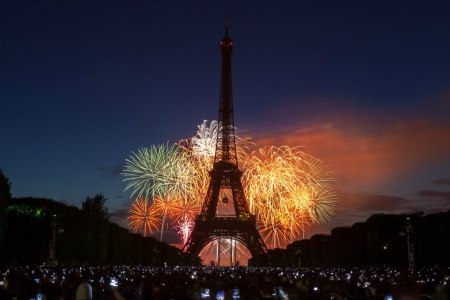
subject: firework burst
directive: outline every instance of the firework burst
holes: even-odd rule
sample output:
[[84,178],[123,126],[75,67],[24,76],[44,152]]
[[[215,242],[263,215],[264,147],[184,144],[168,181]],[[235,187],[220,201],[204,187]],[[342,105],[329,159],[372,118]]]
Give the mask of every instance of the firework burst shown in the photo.
[[126,218],[130,220],[129,226],[133,228],[134,232],[136,232],[143,228],[144,232],[144,236],[146,236],[148,230],[152,235],[153,233],[152,229],[158,229],[161,223],[161,219],[157,216],[159,216],[157,211],[153,205],[149,205],[149,201],[141,195],[136,200],[132,207],[129,211],[132,214]]
[[[336,196],[333,190],[332,177],[326,166],[318,159],[304,153],[300,147],[264,147],[255,152],[249,152],[250,144],[249,139],[242,139],[236,136],[237,151],[244,171],[242,182],[251,213],[257,216],[258,228],[266,243],[274,248],[284,246],[309,229],[313,224],[327,221],[332,215],[336,207]],[[129,181],[126,190],[132,189],[132,195],[136,194],[155,199],[154,214],[162,217],[159,224],[163,227],[167,218],[172,221],[184,245],[193,227],[195,217],[199,212],[209,185],[209,171],[213,166],[216,139],[219,130],[217,121],[212,121],[209,126],[206,120],[198,128],[197,134],[192,138],[181,141],[173,146],[161,145],[141,149],[127,160],[122,174],[126,177],[123,181]],[[161,227],[161,239],[164,231]],[[212,248],[211,244],[204,250]]]
[[187,219],[179,219],[176,226],[174,226],[174,229],[177,231],[182,243],[182,246],[184,246],[188,238],[194,227],[195,223],[193,220],[194,219],[190,219],[186,218]]
[[324,222],[331,217],[336,205],[336,198],[331,185],[331,177],[323,163],[318,159],[306,154],[297,147],[281,146],[283,147],[266,147],[260,149],[258,155],[253,154],[244,156],[244,176],[243,181],[251,212],[256,215],[259,222],[260,233],[264,236],[264,240],[275,247],[284,245],[309,228],[313,223]]
[[211,122],[209,128],[207,122],[209,121],[205,120],[201,125],[198,125],[197,135],[191,138],[192,149],[192,153],[194,157],[201,158],[204,160],[206,165],[209,165],[209,170],[211,168],[214,160],[218,129],[218,122],[214,120]]
[[138,153],[134,153],[126,162],[122,175],[126,177],[123,181],[130,181],[124,191],[132,189],[131,197],[136,194],[152,199],[158,196],[163,198],[169,194],[187,198],[192,189],[195,169],[192,166],[188,156],[184,154],[182,150],[175,145],[163,145],[165,144],[139,149]]

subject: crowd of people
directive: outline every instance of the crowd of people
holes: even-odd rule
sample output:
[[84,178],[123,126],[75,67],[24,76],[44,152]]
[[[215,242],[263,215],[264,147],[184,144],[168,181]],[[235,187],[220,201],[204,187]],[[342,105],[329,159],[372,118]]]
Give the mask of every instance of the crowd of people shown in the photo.
[[450,279],[450,268],[442,269],[437,267],[420,270],[407,270],[376,268],[361,269],[357,268],[348,269],[342,268],[267,268],[245,267],[186,267],[102,266],[74,266],[56,267],[28,265],[24,266],[2,266],[0,277],[0,299],[39,299],[51,300],[55,299],[82,300],[86,299],[101,300],[274,300],[326,299],[331,300],[359,300],[372,299],[393,300],[402,299],[445,300],[450,299],[450,295],[448,287]]

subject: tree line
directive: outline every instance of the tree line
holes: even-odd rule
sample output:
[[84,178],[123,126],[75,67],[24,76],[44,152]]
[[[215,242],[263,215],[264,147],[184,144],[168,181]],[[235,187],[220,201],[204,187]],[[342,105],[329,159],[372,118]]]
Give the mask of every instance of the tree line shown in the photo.
[[371,216],[364,222],[356,223],[349,227],[338,227],[331,230],[331,234],[317,234],[308,239],[293,242],[284,249],[270,250],[270,260],[272,265],[286,267],[292,266],[311,267],[399,267],[409,268],[406,228],[409,219],[410,225],[409,240],[413,247],[414,267],[421,269],[438,265],[442,267],[450,267],[450,209],[446,212],[425,215],[421,211],[410,214],[375,214]]
[[83,208],[67,205],[50,199],[40,198],[12,198],[10,192],[10,183],[0,169],[0,262],[4,263],[25,262],[33,262],[40,263],[52,259],[60,264],[67,263],[75,263],[143,265],[163,266],[165,263],[169,265],[177,265],[181,263],[181,251],[177,248],[166,243],[160,242],[153,238],[131,233],[126,229],[110,221],[107,209],[104,204],[107,199],[102,194],[98,194],[94,197],[88,197],[81,203]]
[[5,221],[6,228],[3,238],[2,248],[0,254],[1,262],[40,262],[47,261],[52,256],[51,252],[54,251],[54,260],[60,264],[67,263],[119,264],[134,265],[141,264],[146,265],[163,266],[165,262],[170,265],[178,265],[181,261],[181,251],[177,248],[151,237],[144,237],[139,234],[130,233],[127,229],[109,221],[109,219],[98,216],[74,206],[69,206],[49,199],[35,198],[13,198],[8,206]]

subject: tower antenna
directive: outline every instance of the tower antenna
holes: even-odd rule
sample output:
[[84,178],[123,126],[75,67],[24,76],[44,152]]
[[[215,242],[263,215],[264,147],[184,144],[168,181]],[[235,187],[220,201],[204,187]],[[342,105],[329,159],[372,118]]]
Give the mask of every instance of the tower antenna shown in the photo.
[[226,21],[226,36],[228,36],[228,16],[225,17]]

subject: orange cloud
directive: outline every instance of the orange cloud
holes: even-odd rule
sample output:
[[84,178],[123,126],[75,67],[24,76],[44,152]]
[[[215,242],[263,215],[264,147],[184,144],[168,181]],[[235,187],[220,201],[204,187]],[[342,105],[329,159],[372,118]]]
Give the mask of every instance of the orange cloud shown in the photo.
[[[317,115],[306,127],[304,122],[295,124],[295,117],[292,124],[281,129],[263,133],[251,132],[253,139],[258,147],[269,145],[281,146],[287,144],[294,146],[306,146],[304,151],[319,158],[329,165],[334,170],[338,185],[343,189],[362,190],[374,188],[386,182],[398,180],[402,175],[430,164],[436,164],[442,161],[450,162],[450,122],[444,117],[435,117],[430,113],[425,116],[408,111],[403,114],[387,112],[367,112],[355,109],[344,111],[334,108],[332,113],[326,112],[322,115]],[[444,97],[440,97],[436,103],[443,107],[448,107],[450,93]],[[442,114],[442,110],[436,114]]]

